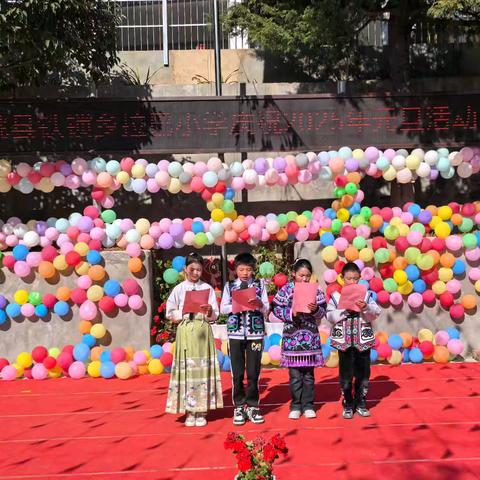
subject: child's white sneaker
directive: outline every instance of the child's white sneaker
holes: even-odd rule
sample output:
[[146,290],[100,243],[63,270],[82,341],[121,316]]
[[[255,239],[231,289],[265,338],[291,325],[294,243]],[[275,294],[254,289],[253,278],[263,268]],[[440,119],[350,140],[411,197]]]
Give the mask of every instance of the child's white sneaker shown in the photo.
[[306,419],[307,418],[311,419],[316,418],[316,412],[312,409],[308,409],[304,411],[304,415]]
[[197,413],[196,415],[195,422],[195,426],[198,427],[202,427],[207,425],[207,421],[205,417],[206,414],[202,413]]
[[185,422],[185,426],[190,427],[191,427],[195,426],[196,422],[196,419],[194,414],[192,413],[188,413]]
[[297,420],[300,419],[301,415],[301,411],[299,410],[293,410],[291,411],[290,412],[288,418],[291,419]]

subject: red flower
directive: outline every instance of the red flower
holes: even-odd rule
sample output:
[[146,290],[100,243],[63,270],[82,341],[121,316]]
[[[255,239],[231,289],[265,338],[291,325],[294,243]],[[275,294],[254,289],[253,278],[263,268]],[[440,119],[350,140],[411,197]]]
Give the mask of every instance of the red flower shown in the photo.
[[153,317],[154,324],[155,323],[159,323],[160,319],[161,318],[157,315]]
[[237,441],[234,446],[234,453],[236,450],[237,454],[236,456],[237,460],[239,460],[247,458],[251,459],[251,454],[249,449],[247,448],[243,442]]
[[166,307],[166,303],[164,302],[158,307],[157,311],[158,313],[162,313],[165,309]]
[[241,472],[246,472],[252,468],[252,464],[249,456],[244,458],[241,458],[238,462],[238,467]]
[[263,457],[266,462],[271,463],[274,461],[277,456],[277,451],[274,445],[270,443],[269,443],[264,446],[263,451]]
[[274,299],[274,295],[269,295],[268,298],[268,302],[271,304],[272,303]]
[[161,334],[161,338],[163,339],[167,339],[169,338],[169,334],[168,332],[164,332]]
[[279,435],[281,434],[276,434],[271,438],[271,442],[276,449],[285,454],[288,452],[284,438]]
[[157,326],[156,328],[155,326],[151,328],[150,332],[150,336],[155,336],[157,332]]
[[233,450],[237,452],[241,452],[248,451],[245,447],[245,442],[242,440],[237,440],[234,442],[233,449]]
[[235,433],[231,432],[229,433],[228,433],[227,437],[224,443],[224,448],[227,449],[234,449],[235,441],[236,443],[237,436]]

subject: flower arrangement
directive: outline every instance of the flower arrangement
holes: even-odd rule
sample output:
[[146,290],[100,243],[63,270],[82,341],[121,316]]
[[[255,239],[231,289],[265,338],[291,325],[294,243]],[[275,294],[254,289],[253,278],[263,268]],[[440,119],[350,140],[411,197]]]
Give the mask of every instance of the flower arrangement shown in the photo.
[[273,435],[268,441],[260,436],[251,441],[246,441],[244,436],[234,432],[230,432],[227,437],[224,443],[225,449],[232,450],[236,457],[239,472],[236,478],[239,480],[273,480],[273,465],[275,461],[281,454],[285,456],[288,451],[284,438],[278,434]]

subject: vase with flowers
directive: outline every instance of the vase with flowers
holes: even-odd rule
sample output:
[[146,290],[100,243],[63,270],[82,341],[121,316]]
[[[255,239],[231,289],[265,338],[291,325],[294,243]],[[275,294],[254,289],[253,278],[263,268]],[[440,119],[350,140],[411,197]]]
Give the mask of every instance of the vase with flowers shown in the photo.
[[235,478],[238,480],[275,480],[273,473],[273,464],[281,455],[285,456],[288,451],[284,438],[278,434],[274,435],[268,440],[260,436],[248,442],[243,435],[230,431],[224,443],[225,449],[232,450],[235,455],[239,472]]

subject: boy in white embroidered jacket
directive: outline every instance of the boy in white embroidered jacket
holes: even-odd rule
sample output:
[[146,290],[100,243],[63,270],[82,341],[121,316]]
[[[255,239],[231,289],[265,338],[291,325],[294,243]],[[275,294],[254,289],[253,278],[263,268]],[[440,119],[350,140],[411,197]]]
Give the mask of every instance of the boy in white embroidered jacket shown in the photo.
[[[360,416],[367,417],[371,415],[366,406],[366,396],[368,391],[370,372],[370,351],[375,343],[375,338],[372,323],[380,314],[381,310],[374,300],[371,292],[367,291],[365,299],[355,302],[361,312],[339,309],[340,293],[334,292],[331,296],[327,306],[327,319],[332,324],[331,337],[331,346],[337,349],[339,354],[339,377],[343,398],[343,418],[352,419],[355,410]],[[358,283],[360,279],[360,268],[354,263],[348,263],[343,267],[342,274],[345,285]]]

